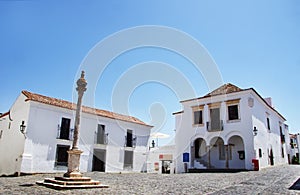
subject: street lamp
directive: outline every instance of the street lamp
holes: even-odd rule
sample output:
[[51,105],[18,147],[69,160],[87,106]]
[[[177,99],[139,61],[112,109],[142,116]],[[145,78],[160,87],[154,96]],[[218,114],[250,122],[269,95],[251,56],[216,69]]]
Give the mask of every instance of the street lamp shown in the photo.
[[253,134],[254,132],[254,136],[256,136],[258,132],[258,130],[254,125]]
[[25,127],[26,129],[25,121],[22,121],[21,125],[20,126],[20,132],[23,134],[25,134]]

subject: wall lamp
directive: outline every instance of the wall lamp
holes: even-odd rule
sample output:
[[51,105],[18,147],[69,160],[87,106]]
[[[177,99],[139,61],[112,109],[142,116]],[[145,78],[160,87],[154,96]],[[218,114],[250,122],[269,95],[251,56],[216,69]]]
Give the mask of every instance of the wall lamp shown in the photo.
[[25,134],[25,127],[26,129],[25,121],[22,121],[21,125],[20,126],[20,132],[23,134]]
[[256,136],[258,132],[258,130],[254,125],[253,134],[254,132],[254,136]]

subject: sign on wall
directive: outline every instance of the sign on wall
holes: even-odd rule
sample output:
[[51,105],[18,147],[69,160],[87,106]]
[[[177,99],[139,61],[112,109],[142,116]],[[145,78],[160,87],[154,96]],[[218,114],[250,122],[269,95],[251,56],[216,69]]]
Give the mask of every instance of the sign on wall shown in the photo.
[[183,153],[183,162],[189,162],[189,153]]

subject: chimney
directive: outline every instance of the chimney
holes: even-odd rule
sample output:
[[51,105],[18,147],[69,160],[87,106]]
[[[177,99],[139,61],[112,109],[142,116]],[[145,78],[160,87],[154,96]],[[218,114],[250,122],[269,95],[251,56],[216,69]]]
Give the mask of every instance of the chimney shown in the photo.
[[272,102],[272,98],[270,97],[266,98],[263,99],[268,103],[269,106],[273,107]]

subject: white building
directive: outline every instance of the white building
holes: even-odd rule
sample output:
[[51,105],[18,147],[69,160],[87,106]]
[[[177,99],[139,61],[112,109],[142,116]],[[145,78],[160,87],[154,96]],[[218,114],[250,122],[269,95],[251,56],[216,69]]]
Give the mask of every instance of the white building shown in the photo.
[[[291,134],[289,135],[290,141],[290,162],[296,164],[300,163],[299,162],[299,160],[300,146],[299,148],[300,140],[300,135],[299,133],[297,134]],[[296,162],[295,161],[295,157],[298,161],[298,163]]]
[[175,145],[164,145],[166,146],[155,147],[151,147],[149,151],[147,163],[147,173],[155,173],[170,174],[174,173],[174,164],[173,159],[175,149]]
[[258,168],[288,163],[286,139],[289,139],[285,126],[285,118],[272,106],[270,98],[266,99],[262,98],[253,88],[245,89],[241,89],[231,84],[226,84],[202,97],[181,101],[183,110],[174,114],[176,122],[175,155],[176,172],[181,173],[187,171],[187,169],[242,169],[253,170],[253,158]]
[[[22,92],[12,106],[9,112],[5,113],[0,116],[0,175],[8,175],[16,173],[26,173],[55,172],[59,171],[66,172],[67,168],[67,151],[72,144],[73,131],[76,105],[66,101],[40,95],[25,91]],[[146,154],[148,150],[148,142],[152,126],[146,124],[135,117],[127,116],[103,110],[96,109],[83,106],[81,116],[79,150],[83,150],[80,163],[80,169],[82,172],[93,171],[118,172],[127,171],[137,172],[146,171]]]

